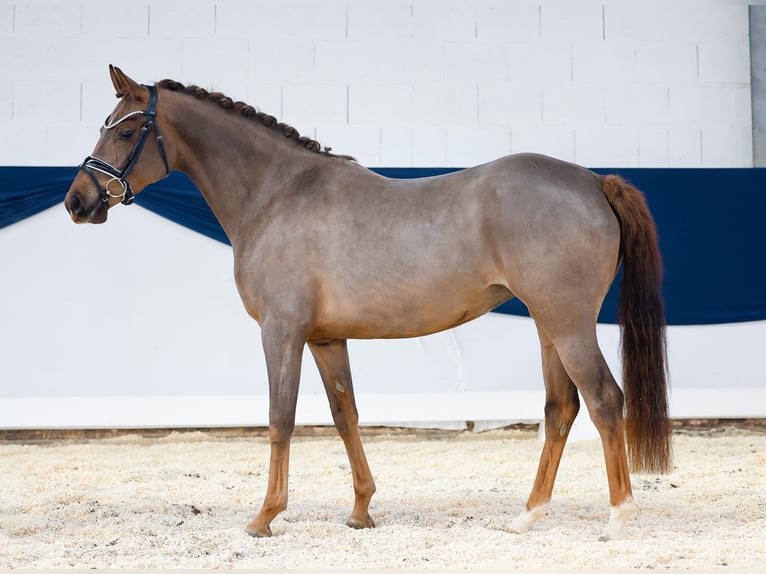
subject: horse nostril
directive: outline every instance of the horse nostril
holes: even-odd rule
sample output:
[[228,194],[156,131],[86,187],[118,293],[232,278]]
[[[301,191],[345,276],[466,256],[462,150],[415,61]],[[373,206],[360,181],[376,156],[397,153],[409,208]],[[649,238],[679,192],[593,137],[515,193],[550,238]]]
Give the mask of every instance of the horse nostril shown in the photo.
[[78,193],[73,193],[68,199],[65,204],[67,210],[71,216],[75,216],[80,214],[84,210],[84,206],[80,197]]

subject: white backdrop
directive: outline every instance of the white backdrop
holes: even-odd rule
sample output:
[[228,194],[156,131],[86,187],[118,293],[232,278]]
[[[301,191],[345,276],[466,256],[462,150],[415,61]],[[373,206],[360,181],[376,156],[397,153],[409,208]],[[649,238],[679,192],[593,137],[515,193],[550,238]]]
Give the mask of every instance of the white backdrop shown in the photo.
[[[101,121],[115,103],[106,65],[114,62],[139,81],[150,82],[167,77],[225,92],[276,115],[340,153],[351,153],[367,166],[467,166],[511,152],[538,151],[593,167],[747,167],[752,165],[747,3],[728,0],[619,1],[615,0],[286,0],[282,2],[233,0],[156,0],[140,3],[97,0],[62,2],[0,0],[0,165],[75,165],[93,148]],[[0,427],[265,425],[267,412],[265,372],[257,325],[246,316],[234,287],[230,249],[136,207],[115,209],[104,227],[75,227],[61,206],[0,230]],[[543,396],[536,331],[528,319],[491,314],[460,328],[422,339],[349,343],[362,423],[462,425],[468,419],[490,424],[542,418]],[[766,416],[766,371],[760,359],[766,324],[670,328],[672,415],[678,417]],[[330,422],[329,411],[310,357],[306,357],[298,417],[300,423]],[[600,341],[614,373],[619,373],[616,326],[600,326]]]
[[[174,224],[139,207],[113,209],[108,225],[74,226],[60,205],[0,231],[0,258],[3,262],[3,294],[0,337],[0,428],[96,427],[231,426],[267,424],[267,382],[258,326],[246,314],[233,285],[231,248]],[[418,339],[349,342],[355,384],[363,424],[397,424],[462,427],[468,419],[484,426],[542,419],[544,400],[538,341],[533,322],[525,318],[491,314],[456,329]],[[673,417],[766,417],[766,368],[760,358],[766,322],[702,327],[670,327],[669,335]],[[321,383],[309,353],[305,354],[298,418],[300,424],[332,423]],[[617,327],[603,324],[599,328],[600,344],[615,375],[619,376]]]

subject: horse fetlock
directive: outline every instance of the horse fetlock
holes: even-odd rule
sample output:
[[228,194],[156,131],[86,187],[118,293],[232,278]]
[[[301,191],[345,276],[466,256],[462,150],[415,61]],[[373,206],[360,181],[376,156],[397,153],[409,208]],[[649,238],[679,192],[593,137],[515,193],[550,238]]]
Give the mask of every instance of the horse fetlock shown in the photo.
[[376,492],[376,486],[373,480],[368,482],[365,482],[354,485],[354,489],[355,495],[357,499],[369,501]]
[[272,533],[270,526],[273,519],[280,513],[286,509],[287,505],[287,497],[276,497],[273,499],[268,497],[257,516],[246,526],[245,530],[254,537],[271,537]]

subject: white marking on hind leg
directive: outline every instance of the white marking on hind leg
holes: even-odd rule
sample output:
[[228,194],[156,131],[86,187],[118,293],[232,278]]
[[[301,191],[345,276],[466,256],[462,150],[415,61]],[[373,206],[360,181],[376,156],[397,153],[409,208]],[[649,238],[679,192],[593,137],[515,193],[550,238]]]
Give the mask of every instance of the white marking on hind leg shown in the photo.
[[621,538],[623,534],[625,523],[638,513],[638,508],[632,497],[628,497],[624,502],[617,506],[611,507],[610,514],[610,518],[608,524],[599,538],[599,541],[607,541]]
[[522,513],[515,517],[509,526],[509,530],[514,533],[520,534],[529,531],[536,521],[548,514],[549,503],[545,503]]

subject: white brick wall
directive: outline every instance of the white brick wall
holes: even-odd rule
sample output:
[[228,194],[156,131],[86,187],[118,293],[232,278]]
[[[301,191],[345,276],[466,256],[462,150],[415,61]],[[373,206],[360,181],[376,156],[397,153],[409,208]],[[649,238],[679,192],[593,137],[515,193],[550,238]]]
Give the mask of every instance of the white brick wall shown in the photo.
[[0,0],[0,164],[75,165],[94,146],[98,125],[114,104],[106,66],[113,62],[140,81],[151,82],[168,77],[226,92],[296,125],[304,133],[371,166],[468,166],[509,152],[538,151],[592,166],[695,166],[736,167],[752,165],[747,6],[743,3],[720,0],[285,0],[149,0],[127,3],[117,0]]
[[82,30],[82,8],[79,3],[73,2],[40,1],[36,2],[29,1],[25,2],[12,3],[14,8],[13,34],[22,37],[38,38],[57,37],[78,37]]

